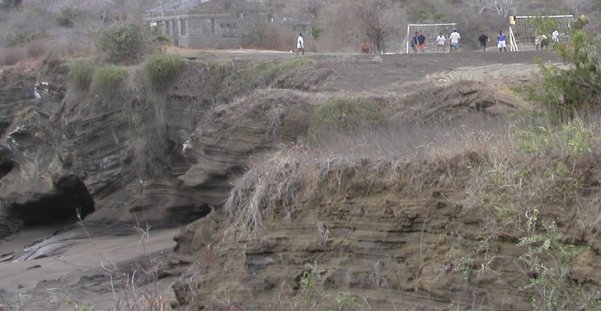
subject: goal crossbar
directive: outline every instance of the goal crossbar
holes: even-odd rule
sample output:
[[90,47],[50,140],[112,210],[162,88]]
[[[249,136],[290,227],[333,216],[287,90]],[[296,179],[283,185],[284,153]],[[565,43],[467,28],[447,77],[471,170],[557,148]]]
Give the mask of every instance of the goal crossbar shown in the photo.
[[546,18],[573,18],[573,15],[558,15],[540,16],[527,16],[523,15],[525,16],[514,16],[514,18],[519,19],[529,19]]

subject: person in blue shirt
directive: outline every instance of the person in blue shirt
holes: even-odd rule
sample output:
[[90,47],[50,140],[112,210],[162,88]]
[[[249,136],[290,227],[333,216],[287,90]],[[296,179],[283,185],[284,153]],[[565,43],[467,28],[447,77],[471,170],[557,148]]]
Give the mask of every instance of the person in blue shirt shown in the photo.
[[507,52],[506,36],[501,30],[498,37],[498,47],[500,52]]

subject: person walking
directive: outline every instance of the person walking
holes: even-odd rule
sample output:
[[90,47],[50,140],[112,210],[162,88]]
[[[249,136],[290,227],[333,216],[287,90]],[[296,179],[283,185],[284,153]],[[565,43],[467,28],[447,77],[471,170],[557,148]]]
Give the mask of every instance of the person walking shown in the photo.
[[455,28],[452,33],[451,33],[449,37],[450,45],[450,52],[452,53],[454,50],[457,51],[460,45],[460,41],[461,37],[457,30]]
[[486,52],[487,45],[490,40],[488,36],[484,33],[482,33],[478,39],[480,44],[480,48],[481,48],[483,52]]
[[361,52],[367,54],[371,52],[370,46],[367,39],[364,39],[364,40],[360,46],[360,48]]
[[437,53],[440,49],[443,52],[445,52],[446,43],[446,39],[442,32],[441,32],[436,39],[436,51]]
[[506,36],[501,30],[498,37],[498,42],[497,47],[499,48],[499,52],[507,52]]
[[548,39],[546,35],[541,33],[539,33],[535,38],[535,42],[536,50],[539,51],[539,50],[541,51],[546,48],[547,48],[548,44]]
[[300,55],[299,54],[299,52],[303,54],[301,55],[304,55],[304,39],[302,33],[299,33],[299,34],[297,38],[296,51],[296,56]]
[[554,30],[552,34],[552,40],[554,44],[555,44],[559,43],[560,39],[560,34],[558,30]]

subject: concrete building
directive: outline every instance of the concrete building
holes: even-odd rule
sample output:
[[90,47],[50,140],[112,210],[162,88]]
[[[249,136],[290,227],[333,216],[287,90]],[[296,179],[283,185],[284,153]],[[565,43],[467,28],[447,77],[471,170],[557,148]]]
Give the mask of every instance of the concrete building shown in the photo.
[[160,27],[161,31],[167,36],[173,45],[188,48],[236,48],[240,46],[239,40],[241,34],[252,29],[255,25],[268,22],[268,10],[257,0],[173,0],[145,12],[143,18],[147,22],[153,27]]

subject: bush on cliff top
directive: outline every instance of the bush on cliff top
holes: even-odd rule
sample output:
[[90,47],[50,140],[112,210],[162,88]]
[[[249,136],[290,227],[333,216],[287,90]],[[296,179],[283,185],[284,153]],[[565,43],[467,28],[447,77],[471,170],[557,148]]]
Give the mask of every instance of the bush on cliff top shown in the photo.
[[69,72],[67,78],[68,82],[77,89],[82,90],[87,90],[91,85],[95,70],[95,68],[90,62],[86,61],[78,61],[69,65]]
[[302,67],[312,64],[311,59],[298,58],[290,60],[272,62],[260,62],[246,68],[240,73],[241,78],[245,86],[251,89],[268,85],[274,82],[276,78],[281,75]]
[[144,65],[144,76],[150,84],[153,90],[160,91],[165,91],[174,83],[185,67],[184,61],[179,56],[160,54],[155,54],[148,58]]
[[601,60],[601,37],[587,34],[581,31],[577,31],[572,34],[570,43],[558,45],[556,49],[563,60],[564,66],[540,64],[542,80],[541,84],[529,90],[531,99],[539,101],[546,109],[549,119],[555,123],[568,121],[577,116],[579,111],[585,111],[590,108],[597,107],[601,104],[601,69],[598,64]]
[[384,121],[384,116],[378,103],[372,100],[367,99],[347,98],[335,98],[316,109],[309,123],[309,136],[314,137],[333,132],[349,132],[357,129],[363,126],[369,126]]
[[94,92],[108,94],[114,94],[116,90],[122,87],[122,85],[125,81],[128,75],[128,73],[125,68],[113,65],[108,65],[98,68],[94,74],[92,82],[92,88]]

